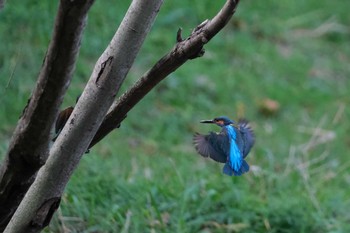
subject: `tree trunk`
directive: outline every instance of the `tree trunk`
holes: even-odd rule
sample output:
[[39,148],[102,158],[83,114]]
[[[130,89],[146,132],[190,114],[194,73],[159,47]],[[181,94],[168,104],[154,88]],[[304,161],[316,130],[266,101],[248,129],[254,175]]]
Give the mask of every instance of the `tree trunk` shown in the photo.
[[46,163],[39,172],[37,177],[33,184],[29,189],[4,232],[39,232],[49,223],[52,216],[59,204],[62,193],[70,177],[90,143],[114,99],[142,44],[159,10],[162,0],[134,0],[131,5],[118,30],[107,48],[98,61],[87,85],[74,110],[61,133],[50,150],[50,155]]
[[87,13],[90,7],[93,3],[93,0],[86,1],[84,0],[77,1],[61,0],[55,22],[55,26],[53,34],[36,86],[28,103],[18,123],[12,138],[10,144],[6,157],[0,168],[0,232],[2,232],[11,218],[29,187],[34,180],[37,172],[47,159],[51,128],[57,116],[61,102],[70,82],[75,66],[76,59],[79,51],[83,30],[85,26]]

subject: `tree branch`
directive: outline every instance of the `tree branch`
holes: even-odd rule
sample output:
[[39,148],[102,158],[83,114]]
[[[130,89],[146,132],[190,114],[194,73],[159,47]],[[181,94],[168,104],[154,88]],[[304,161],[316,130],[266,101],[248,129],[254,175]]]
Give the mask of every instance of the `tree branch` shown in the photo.
[[55,26],[51,43],[50,44],[35,88],[27,105],[24,110],[13,135],[5,160],[0,169],[0,233],[4,229],[29,187],[32,183],[38,170],[46,161],[48,154],[48,147],[50,139],[50,132],[58,113],[60,104],[62,103],[63,97],[70,82],[79,50],[83,30],[85,26],[87,13],[94,0],[87,1],[83,0],[70,1],[68,0],[61,0],[55,22]]
[[93,147],[97,143],[113,130],[119,127],[121,123],[125,118],[128,112],[150,91],[161,81],[178,68],[184,64],[187,60],[196,58],[202,56],[204,52],[203,46],[211,40],[227,23],[231,18],[240,0],[227,0],[224,6],[212,20],[207,20],[196,27],[192,33],[187,39],[183,40],[181,34],[181,30],[180,28],[177,34],[177,43],[171,51],[163,57],[145,74],[125,93],[114,103],[104,120],[92,141],[89,148]]
[[127,74],[159,10],[162,0],[133,0],[121,24],[106,50],[103,53],[96,64],[93,72],[85,89],[66,124],[50,150],[50,155],[46,163],[39,172],[33,184],[29,189],[4,232],[38,232],[49,223],[52,215],[58,205],[60,198],[69,179],[91,141],[113,101],[115,96]]

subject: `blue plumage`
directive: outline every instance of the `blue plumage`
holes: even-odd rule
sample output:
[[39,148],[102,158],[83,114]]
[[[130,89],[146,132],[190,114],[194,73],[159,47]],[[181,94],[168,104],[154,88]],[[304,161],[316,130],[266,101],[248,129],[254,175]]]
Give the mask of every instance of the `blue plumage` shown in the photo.
[[223,126],[223,130],[226,130],[226,132],[229,142],[230,146],[228,159],[227,164],[231,167],[233,171],[239,171],[242,166],[243,160],[242,152],[241,151],[236,143],[237,134],[235,130],[232,125],[226,125],[228,126]]
[[234,125],[235,122],[226,117],[218,117],[211,120],[200,121],[203,123],[214,123],[222,128],[220,133],[210,132],[208,135],[194,134],[194,141],[195,147],[198,153],[205,157],[209,157],[218,162],[225,163],[223,169],[223,173],[232,176],[232,175],[239,176],[249,171],[249,164],[243,159],[247,156],[255,142],[255,138],[253,132],[249,126],[247,121],[243,120],[239,120],[237,125]]

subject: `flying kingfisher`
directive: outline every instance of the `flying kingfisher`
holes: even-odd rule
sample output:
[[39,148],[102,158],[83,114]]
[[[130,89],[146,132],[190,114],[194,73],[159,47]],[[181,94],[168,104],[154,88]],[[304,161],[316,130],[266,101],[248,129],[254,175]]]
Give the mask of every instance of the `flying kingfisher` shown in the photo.
[[223,116],[212,119],[214,120],[204,120],[200,123],[210,123],[215,124],[221,127],[221,132],[219,133],[211,132],[207,135],[196,133],[193,138],[194,144],[197,152],[204,157],[209,157],[217,162],[224,163],[223,172],[224,173],[230,176],[234,175],[239,176],[249,171],[249,166],[245,159],[255,142],[255,137],[253,132],[246,120],[239,120],[237,124],[226,116]]

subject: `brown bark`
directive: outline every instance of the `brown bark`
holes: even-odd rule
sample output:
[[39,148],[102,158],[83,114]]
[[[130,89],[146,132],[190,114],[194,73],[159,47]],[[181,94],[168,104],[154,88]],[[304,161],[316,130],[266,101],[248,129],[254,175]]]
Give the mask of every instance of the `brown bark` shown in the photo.
[[169,53],[164,56],[147,72],[125,93],[114,103],[104,120],[88,148],[92,147],[101,140],[113,130],[119,127],[121,123],[125,118],[128,112],[150,91],[161,81],[185,63],[187,60],[196,58],[202,56],[204,52],[203,46],[211,40],[227,23],[231,18],[240,0],[227,0],[224,6],[213,19],[204,21],[204,22],[197,26],[190,36],[183,41],[180,28],[177,34],[177,42],[173,49]]
[[50,222],[52,215],[57,208],[59,201],[70,178],[100,125],[112,103],[114,98],[134,61],[139,50],[153,23],[161,5],[164,0],[133,0],[126,14],[117,31],[109,44],[96,63],[91,76],[79,100],[57,139],[50,149],[50,155],[45,164],[40,170],[35,180],[28,190],[26,194],[9,223],[6,227],[4,232],[8,233],[17,232],[15,233],[39,232]]
[[61,0],[55,22],[55,26],[51,43],[50,44],[35,88],[24,110],[13,135],[6,157],[0,169],[0,231],[2,232],[11,218],[29,187],[32,183],[38,170],[46,161],[48,154],[48,148],[50,140],[50,132],[58,113],[61,102],[71,79],[79,49],[83,30],[85,26],[87,13],[94,0],[79,0],[73,1],[65,0]]

